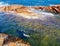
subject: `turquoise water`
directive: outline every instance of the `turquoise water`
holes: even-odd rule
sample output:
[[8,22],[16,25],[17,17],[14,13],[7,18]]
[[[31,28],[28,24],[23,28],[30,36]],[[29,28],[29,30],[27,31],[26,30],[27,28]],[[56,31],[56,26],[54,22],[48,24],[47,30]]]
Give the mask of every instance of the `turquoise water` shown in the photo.
[[39,5],[47,6],[51,5],[60,4],[60,0],[0,0],[0,1],[10,4],[16,4],[28,6],[41,6]]

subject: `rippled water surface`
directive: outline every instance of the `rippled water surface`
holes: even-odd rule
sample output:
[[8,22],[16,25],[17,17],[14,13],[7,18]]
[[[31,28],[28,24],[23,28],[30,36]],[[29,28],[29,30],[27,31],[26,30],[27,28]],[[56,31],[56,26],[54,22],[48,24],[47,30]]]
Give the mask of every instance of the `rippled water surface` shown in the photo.
[[0,1],[10,4],[18,4],[28,6],[40,6],[38,5],[46,6],[58,4],[60,4],[60,0],[56,1],[58,0],[0,0]]

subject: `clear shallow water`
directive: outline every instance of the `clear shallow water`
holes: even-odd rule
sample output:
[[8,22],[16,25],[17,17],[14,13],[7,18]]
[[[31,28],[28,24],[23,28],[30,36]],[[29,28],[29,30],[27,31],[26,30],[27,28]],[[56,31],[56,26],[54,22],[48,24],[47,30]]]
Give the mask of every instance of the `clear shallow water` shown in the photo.
[[[38,20],[28,20],[23,18],[23,17],[20,17],[18,15],[15,15],[15,14],[7,14],[2,12],[0,12],[0,33],[5,33],[13,36],[17,36],[17,37],[21,38],[27,41],[31,44],[31,46],[41,46],[41,42],[42,44],[45,44],[45,42],[47,41],[47,43],[52,41],[53,43],[50,44],[53,46],[56,43],[60,46],[60,44],[58,44],[58,43],[60,43],[59,40],[60,40],[59,36],[60,37],[60,18],[58,18],[60,15],[57,14],[57,16],[55,17],[55,19],[53,18],[52,19],[49,19],[49,21],[48,20],[44,22]],[[23,34],[28,34],[28,36],[31,36],[29,38],[23,35]],[[47,40],[44,40],[45,38],[47,38]],[[42,39],[44,43],[42,43]],[[50,24],[50,25],[47,25],[47,24]],[[49,43],[48,46],[50,45]],[[48,39],[49,41],[47,41]],[[53,41],[55,41],[54,43]],[[55,38],[57,38],[55,39]],[[56,20],[55,20],[56,19]],[[42,23],[42,24],[41,24]],[[53,39],[52,39],[53,38]],[[51,39],[52,39],[52,40]],[[45,45],[44,45],[45,46]]]
[[[20,26],[18,24],[21,24],[21,22],[20,19],[23,19],[22,17],[18,17],[15,14],[7,14],[8,13],[0,12],[0,33],[6,33],[6,34],[12,35],[12,36],[16,36],[22,38],[22,39],[27,39],[27,37],[25,35],[27,35],[27,33],[26,32],[24,32],[24,28],[22,27],[22,25]],[[25,34],[25,35],[24,34]]]
[[2,2],[10,4],[17,4],[27,6],[38,6],[42,5],[43,6],[47,6],[51,5],[60,4],[60,0],[0,0]]
[[[10,35],[11,33],[14,35],[15,35],[17,30],[21,31],[22,30],[22,31],[25,31],[25,30],[30,30],[27,28],[25,29],[25,27],[23,26],[25,22],[27,25],[25,25],[26,27],[28,24],[27,24],[27,21],[29,23],[32,22],[32,24],[33,24],[33,21],[34,23],[41,23],[47,26],[48,25],[53,27],[53,25],[56,27],[57,24],[57,28],[60,28],[60,21],[59,22],[60,18],[58,18],[59,15],[58,14],[56,14],[56,17],[54,18],[52,17],[51,18],[45,17],[49,19],[44,21],[40,21],[40,20],[29,20],[22,17],[20,16],[20,17],[18,15],[17,16],[15,14],[7,14],[7,13],[0,12],[0,32],[2,32],[2,33],[6,31],[8,32],[10,32]],[[35,21],[37,21],[35,22]],[[33,25],[34,26],[34,25]],[[38,30],[38,29],[37,30]],[[13,33],[12,33],[13,32]]]
[[[1,12],[0,13],[0,33],[4,33],[4,32],[10,35],[16,36],[20,35],[18,36],[23,37],[24,32],[18,29],[19,28],[21,28],[17,25],[18,23],[16,20],[16,16],[12,15],[13,14],[8,14]],[[17,16],[17,18],[18,18],[18,17]],[[20,34],[19,35],[19,33],[20,33]]]

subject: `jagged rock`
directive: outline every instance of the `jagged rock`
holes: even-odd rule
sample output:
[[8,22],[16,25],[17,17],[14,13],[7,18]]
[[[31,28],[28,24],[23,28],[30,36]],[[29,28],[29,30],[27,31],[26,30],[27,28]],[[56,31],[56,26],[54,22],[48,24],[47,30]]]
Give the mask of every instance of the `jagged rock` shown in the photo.
[[32,7],[38,10],[43,10],[56,13],[60,13],[60,5],[57,5],[53,6],[40,6]]
[[0,32],[0,46],[29,46],[31,45],[27,42],[17,37],[12,36],[5,34],[1,34]]
[[[13,11],[19,13],[23,13],[21,12],[28,14],[32,13],[27,10],[32,10],[30,8],[36,9],[39,10],[39,9],[51,12],[60,13],[60,5],[50,6],[32,6],[30,7],[17,5],[9,5],[11,6],[6,6],[0,7],[0,11],[4,11],[2,12],[6,11],[5,12]],[[27,12],[29,13],[26,13]]]

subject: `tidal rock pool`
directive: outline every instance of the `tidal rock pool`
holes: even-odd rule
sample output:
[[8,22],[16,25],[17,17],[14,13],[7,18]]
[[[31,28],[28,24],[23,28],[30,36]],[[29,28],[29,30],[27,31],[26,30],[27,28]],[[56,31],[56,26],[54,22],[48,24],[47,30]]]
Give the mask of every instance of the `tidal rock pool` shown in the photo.
[[[32,46],[50,46],[48,45],[55,46],[60,46],[60,14],[55,14],[51,13],[55,16],[54,17],[50,17],[48,18],[47,16],[47,19],[43,21],[39,19],[30,19],[24,18],[21,16],[20,16],[13,14],[8,13],[0,12],[0,33],[3,33],[8,34],[14,36],[16,36],[20,38],[24,39],[30,43],[31,45]],[[44,13],[43,15],[45,15]],[[46,15],[47,15],[47,14],[46,13]]]

